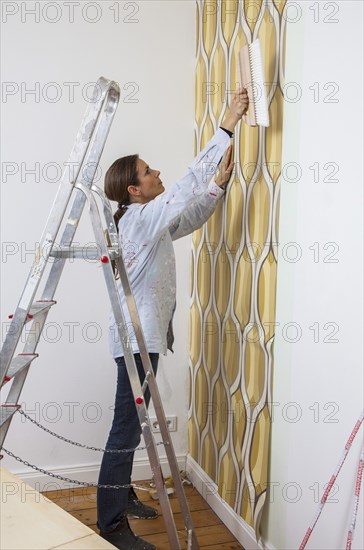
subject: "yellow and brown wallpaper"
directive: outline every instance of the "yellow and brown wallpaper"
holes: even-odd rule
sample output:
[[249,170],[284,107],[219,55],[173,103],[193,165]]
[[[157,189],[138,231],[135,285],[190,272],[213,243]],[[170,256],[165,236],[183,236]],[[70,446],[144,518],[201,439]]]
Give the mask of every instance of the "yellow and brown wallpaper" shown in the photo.
[[219,494],[258,534],[260,518],[266,495],[272,395],[272,380],[279,204],[282,139],[284,58],[287,0],[197,0],[196,57],[195,152],[201,150],[221,123],[227,106],[227,92],[237,89],[236,57],[240,47],[258,38],[261,42],[271,127],[248,127],[242,121],[235,129],[234,139],[235,171],[224,198],[206,225],[193,233],[190,358],[189,453],[218,486]]

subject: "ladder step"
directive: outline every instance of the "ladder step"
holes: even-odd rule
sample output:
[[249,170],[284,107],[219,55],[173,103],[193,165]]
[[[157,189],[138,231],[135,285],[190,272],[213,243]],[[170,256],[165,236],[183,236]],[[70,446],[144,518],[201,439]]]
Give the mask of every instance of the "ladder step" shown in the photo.
[[[101,260],[102,257],[100,252],[100,248],[96,246],[76,246],[62,247],[58,246],[58,247],[51,250],[50,256],[56,258],[70,258],[74,259],[95,260]],[[108,247],[108,251],[110,259],[114,260],[120,256],[119,248]]]
[[0,426],[2,426],[20,407],[20,405],[16,404],[14,405],[1,405],[0,408]]
[[[57,302],[53,300],[49,301],[41,300],[33,303],[26,318],[25,323],[31,322],[34,318],[34,317],[47,310],[52,306],[56,304]],[[12,314],[7,317],[10,319],[12,319],[14,315]]]
[[5,377],[4,378],[3,385],[9,381],[13,378],[22,370],[28,366],[39,354],[20,354],[14,358],[11,362]]
[[26,322],[31,321],[35,317],[41,313],[42,313],[53,306],[57,303],[55,300],[38,300],[37,302],[33,302],[31,306],[28,314],[28,318]]
[[50,301],[41,300],[33,303],[29,311],[28,318],[30,313],[33,317],[40,313],[45,311],[57,303],[54,300]]

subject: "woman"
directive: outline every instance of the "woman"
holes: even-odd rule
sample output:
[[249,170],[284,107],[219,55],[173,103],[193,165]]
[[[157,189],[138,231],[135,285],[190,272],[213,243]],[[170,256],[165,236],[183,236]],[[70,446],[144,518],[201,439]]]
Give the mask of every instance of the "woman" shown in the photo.
[[[231,138],[235,126],[248,108],[247,92],[243,89],[233,95],[231,105],[221,126],[203,150],[195,158],[186,175],[166,192],[160,177],[160,171],[152,169],[137,155],[123,157],[115,161],[105,175],[105,192],[109,199],[118,202],[118,209],[115,215],[115,222],[119,231],[120,244],[134,297],[136,302],[153,370],[157,371],[159,353],[166,354],[168,349],[172,350],[173,339],[171,326],[175,305],[175,261],[172,241],[189,234],[203,225],[214,211],[224,192],[224,187],[229,180],[233,168]],[[98,489],[98,524],[100,535],[118,548],[124,550],[154,550],[155,546],[134,535],[129,526],[126,515],[150,520],[158,516],[157,511],[141,503],[132,489]],[[112,354],[118,366],[118,376],[113,423],[106,446],[107,449],[133,449],[139,445],[141,431],[114,317],[110,315],[110,345]],[[134,452],[122,453],[104,453],[100,471],[99,484],[126,485],[130,483]],[[120,296],[126,320],[131,329],[129,333],[141,384],[145,375],[126,305],[123,292],[120,287]],[[212,185],[207,186],[224,154],[220,171]],[[148,390],[145,395],[145,402],[148,407],[150,397]]]

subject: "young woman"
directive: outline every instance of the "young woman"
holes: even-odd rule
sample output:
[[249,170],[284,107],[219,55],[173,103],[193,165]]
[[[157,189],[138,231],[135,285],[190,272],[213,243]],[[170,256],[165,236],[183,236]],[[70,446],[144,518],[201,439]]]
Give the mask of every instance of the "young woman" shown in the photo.
[[[166,354],[168,349],[172,349],[173,337],[171,327],[175,304],[176,285],[175,280],[175,259],[172,241],[189,234],[203,225],[211,215],[224,194],[224,187],[230,178],[233,167],[230,139],[236,124],[248,108],[247,92],[243,89],[233,95],[231,105],[221,126],[206,146],[193,161],[184,177],[166,191],[160,178],[160,171],[151,168],[137,155],[126,156],[115,161],[105,175],[105,192],[109,199],[118,202],[118,209],[115,215],[115,221],[119,231],[120,244],[133,294],[135,298],[153,370],[157,371],[159,353]],[[129,526],[127,516],[152,519],[158,516],[157,511],[141,503],[132,489],[99,489],[97,497],[99,534],[118,548],[124,550],[152,550],[156,547],[133,534]],[[140,441],[141,430],[114,318],[111,313],[110,320],[110,348],[118,367],[118,375],[113,423],[106,446],[107,449],[132,449],[137,447]],[[99,484],[118,485],[130,484],[134,452],[116,453],[104,453],[100,471]],[[145,375],[136,340],[131,331],[131,341],[141,383]],[[120,296],[126,321],[131,323],[121,286]],[[213,183],[208,185],[221,161],[220,170]],[[145,395],[146,407],[150,403],[148,390]]]

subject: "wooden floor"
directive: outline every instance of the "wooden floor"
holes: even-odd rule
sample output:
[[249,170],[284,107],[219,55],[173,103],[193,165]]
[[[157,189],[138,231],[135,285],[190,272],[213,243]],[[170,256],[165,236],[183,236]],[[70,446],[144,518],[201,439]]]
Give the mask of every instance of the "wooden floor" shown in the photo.
[[[193,486],[184,486],[200,547],[206,550],[234,550],[243,548],[207,504]],[[97,532],[96,521],[96,488],[81,488],[43,493],[56,504],[71,514],[80,521]],[[162,516],[154,520],[136,520],[130,519],[131,528],[136,534],[156,545],[159,550],[172,550],[169,545]],[[178,499],[172,494],[170,500],[182,548],[186,550],[187,544],[183,520],[179,508]],[[160,510],[159,502],[151,499],[147,491],[137,491],[139,497],[143,502]],[[137,482],[140,486],[148,487],[147,482]]]

